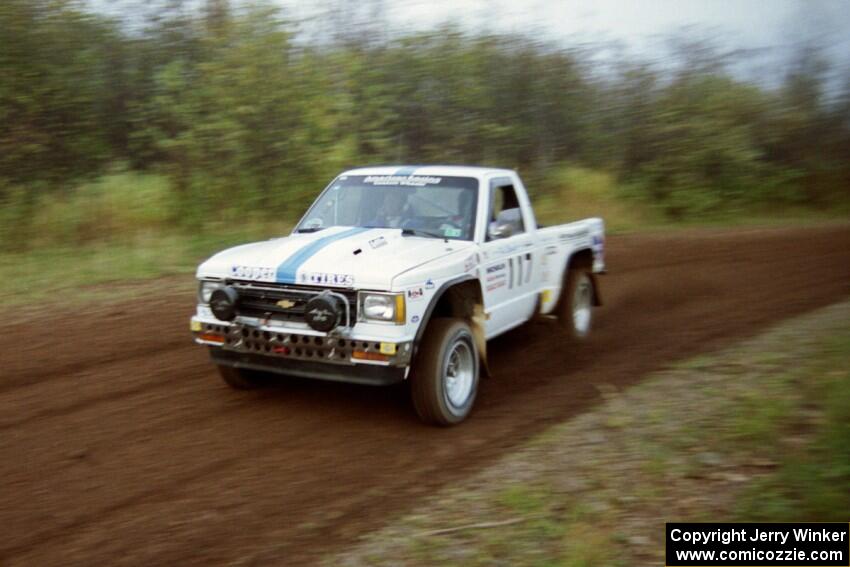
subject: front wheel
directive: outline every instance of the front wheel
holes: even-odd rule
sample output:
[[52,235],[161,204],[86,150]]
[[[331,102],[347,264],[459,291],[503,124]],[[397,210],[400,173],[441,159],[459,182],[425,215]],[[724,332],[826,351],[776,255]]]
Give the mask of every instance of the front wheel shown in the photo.
[[557,310],[558,319],[568,338],[576,342],[580,342],[586,339],[591,329],[594,291],[591,277],[586,271],[579,269],[569,269],[566,275]]
[[254,389],[264,386],[264,381],[262,375],[254,371],[226,366],[222,365],[218,365],[218,370],[224,382],[233,389],[244,390]]
[[415,362],[411,379],[411,392],[414,406],[420,418],[427,423],[446,426],[456,424],[464,420],[470,412],[476,398],[479,379],[479,357],[471,329],[465,320],[453,318],[437,318],[430,322]]

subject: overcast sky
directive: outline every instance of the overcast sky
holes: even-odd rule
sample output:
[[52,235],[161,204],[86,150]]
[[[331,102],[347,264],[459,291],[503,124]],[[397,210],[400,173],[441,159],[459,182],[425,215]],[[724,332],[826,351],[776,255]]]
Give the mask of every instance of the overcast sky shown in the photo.
[[[693,35],[713,38],[725,48],[764,49],[761,61],[780,61],[792,45],[815,39],[828,46],[829,57],[843,66],[850,64],[850,0],[360,0],[270,0],[280,4],[293,19],[322,18],[332,7],[345,6],[347,10],[370,10],[364,5],[379,6],[383,17],[395,31],[425,30],[448,21],[470,30],[506,31],[523,33],[570,45],[580,43],[619,42],[626,52],[643,57],[663,57],[664,38],[688,28]],[[127,9],[139,0],[88,0],[98,9],[120,16],[127,16]],[[200,5],[204,0],[192,0]]]
[[425,30],[444,22],[453,22],[469,30],[507,31],[523,33],[569,45],[604,42],[619,44],[623,51],[608,52],[608,56],[632,55],[664,62],[667,38],[684,30],[696,37],[713,39],[723,49],[745,49],[754,51],[737,70],[771,80],[784,67],[793,46],[815,41],[827,49],[827,55],[841,68],[850,67],[850,0],[371,0],[354,4],[339,0],[275,0],[297,19],[319,17],[332,6],[372,3],[382,7],[383,17],[398,31],[414,29]]
[[[638,47],[651,41],[654,36],[668,34],[688,25],[714,30],[749,47],[775,46],[785,42],[788,34],[819,33],[825,25],[850,36],[850,0],[516,0],[383,0],[386,16],[397,25],[424,29],[444,21],[453,21],[475,29],[486,28],[510,31],[542,30],[553,37],[592,40],[602,39],[621,40]],[[282,5],[303,16],[313,13],[322,0],[276,0]]]

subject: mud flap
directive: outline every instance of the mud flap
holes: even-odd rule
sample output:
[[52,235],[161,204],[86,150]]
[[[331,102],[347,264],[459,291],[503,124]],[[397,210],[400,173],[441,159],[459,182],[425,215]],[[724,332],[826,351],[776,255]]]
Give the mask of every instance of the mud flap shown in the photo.
[[531,320],[539,322],[544,321],[552,318],[551,314],[544,315],[542,311],[542,307],[544,298],[544,292],[540,292],[537,296],[535,303],[534,309]]
[[486,349],[486,339],[485,324],[487,317],[482,304],[476,303],[473,308],[473,313],[470,321],[474,340],[480,354],[481,364],[486,376],[491,376],[487,360]]
[[593,306],[602,306],[602,299],[600,294],[598,281],[597,274],[590,274],[590,277],[593,288]]

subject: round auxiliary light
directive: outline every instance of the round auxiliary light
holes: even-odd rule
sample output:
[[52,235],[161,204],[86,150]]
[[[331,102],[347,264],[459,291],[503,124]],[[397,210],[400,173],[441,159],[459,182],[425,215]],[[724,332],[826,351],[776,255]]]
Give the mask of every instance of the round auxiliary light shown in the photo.
[[344,306],[339,298],[326,292],[324,292],[308,300],[306,305],[304,314],[305,320],[310,327],[321,332],[328,332],[339,325]]
[[232,287],[228,286],[213,291],[210,297],[209,305],[212,312],[218,320],[231,321],[236,317],[236,308],[239,297],[237,291]]

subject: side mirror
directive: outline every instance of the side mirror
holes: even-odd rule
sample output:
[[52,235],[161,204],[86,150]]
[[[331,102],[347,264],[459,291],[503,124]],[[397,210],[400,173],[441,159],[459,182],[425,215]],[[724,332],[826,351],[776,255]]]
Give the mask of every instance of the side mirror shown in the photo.
[[502,222],[495,221],[497,222],[491,222],[488,229],[488,236],[492,239],[500,239],[510,237],[513,233],[513,228],[511,224]]

